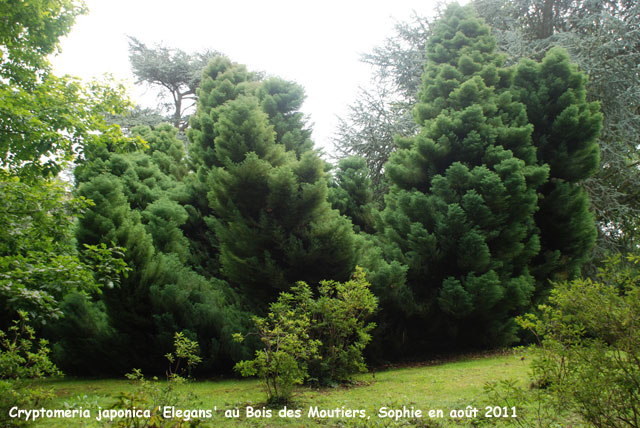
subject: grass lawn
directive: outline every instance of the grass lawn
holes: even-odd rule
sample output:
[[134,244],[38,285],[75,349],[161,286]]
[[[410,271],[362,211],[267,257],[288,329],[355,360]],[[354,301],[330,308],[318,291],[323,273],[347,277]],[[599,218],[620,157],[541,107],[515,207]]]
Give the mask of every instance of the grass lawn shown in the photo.
[[[166,382],[152,382],[147,386],[156,393],[147,393],[148,402],[139,401],[135,403],[139,410],[150,409],[156,406],[173,406],[177,409],[198,409],[211,411],[211,416],[204,419],[201,426],[214,427],[377,427],[398,426],[407,427],[474,426],[485,412],[485,406],[504,404],[488,402],[483,386],[490,381],[512,379],[526,382],[528,370],[527,360],[522,361],[520,355],[506,354],[471,357],[463,360],[431,365],[396,368],[360,375],[355,386],[320,389],[301,387],[296,390],[294,405],[287,407],[293,411],[300,410],[300,417],[282,417],[278,414],[281,408],[271,409],[272,417],[247,417],[247,407],[263,410],[265,395],[258,380],[197,381],[179,385],[170,397],[163,396]],[[43,381],[40,386],[54,389],[55,398],[45,405],[45,409],[89,409],[90,418],[44,418],[37,421],[37,427],[88,427],[111,426],[121,419],[116,418],[112,424],[96,421],[100,409],[108,409],[116,402],[121,392],[133,393],[140,388],[135,382],[126,380],[99,380],[62,379]],[[477,407],[479,418],[453,418],[449,416],[451,410],[464,409],[468,406]],[[308,417],[309,409],[317,407],[319,413],[338,409],[338,417]],[[406,412],[398,418],[379,416],[380,408],[403,410],[403,405]],[[445,417],[428,417],[429,410],[440,410]],[[225,411],[238,410],[240,417],[225,417]],[[356,417],[345,414],[349,409],[356,413]],[[415,415],[418,409],[422,411],[422,416]],[[364,410],[364,417],[358,416]]]

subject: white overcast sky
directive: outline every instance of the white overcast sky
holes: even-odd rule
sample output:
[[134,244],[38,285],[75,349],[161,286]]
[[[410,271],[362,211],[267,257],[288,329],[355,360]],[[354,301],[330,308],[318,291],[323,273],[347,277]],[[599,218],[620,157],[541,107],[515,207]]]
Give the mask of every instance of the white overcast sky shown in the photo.
[[394,0],[390,1],[334,0],[317,1],[291,0],[234,1],[200,0],[84,0],[91,11],[88,15],[79,17],[70,34],[61,41],[62,53],[51,59],[57,74],[69,74],[88,79],[108,73],[130,85],[132,98],[146,106],[153,106],[155,99],[148,90],[146,95],[134,87],[128,60],[127,35],[134,36],[149,46],[157,43],[191,52],[210,49],[222,52],[235,62],[246,64],[249,69],[295,81],[304,87],[307,98],[301,110],[310,117],[315,145],[331,152],[331,140],[337,124],[337,117],[345,114],[347,105],[355,99],[358,87],[368,85],[370,68],[359,61],[360,55],[369,52],[392,34],[395,22],[409,20],[413,11],[422,16],[432,16],[437,0]]

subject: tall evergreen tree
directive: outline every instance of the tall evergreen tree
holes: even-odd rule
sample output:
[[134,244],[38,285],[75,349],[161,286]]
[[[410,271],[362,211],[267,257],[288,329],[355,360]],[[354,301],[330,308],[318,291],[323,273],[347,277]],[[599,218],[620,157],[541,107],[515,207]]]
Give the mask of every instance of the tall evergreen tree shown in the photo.
[[586,98],[586,76],[577,70],[564,50],[553,47],[540,63],[525,59],[518,65],[512,90],[518,99],[526,105],[528,119],[534,127],[533,137],[539,163],[547,163],[550,168],[550,179],[540,190],[539,210],[536,214],[536,223],[540,230],[542,251],[534,263],[534,269],[542,290],[547,290],[548,280],[572,279],[579,275],[581,267],[589,260],[597,235],[597,231],[587,192],[580,184],[596,173],[600,162],[598,140],[603,118],[597,102],[588,102]]
[[[640,23],[640,3],[632,0],[571,1],[559,0],[474,0],[474,4],[479,13],[494,29],[500,49],[508,53],[514,62],[526,57],[538,59],[553,46],[559,46],[567,50],[572,61],[589,74],[589,80],[573,79],[572,90],[579,94],[585,89],[576,88],[575,84],[585,85],[587,100],[596,100],[600,103],[603,115],[602,132],[596,139],[600,149],[601,160],[595,174],[569,181],[587,190],[591,201],[590,208],[595,215],[599,231],[594,257],[596,264],[607,252],[625,252],[636,248],[640,214],[640,172],[637,146],[640,138],[640,76],[637,65],[640,61],[640,32],[636,31]],[[550,128],[545,123],[533,124],[540,127],[542,134],[549,135]],[[538,81],[548,81],[549,77],[535,72],[531,77]],[[543,102],[556,102],[552,99]]]
[[[181,229],[189,214],[181,204],[186,197],[185,187],[180,180],[187,170],[184,149],[175,129],[166,123],[153,130],[147,127],[133,129],[132,134],[146,138],[150,147],[146,152],[114,153],[104,146],[88,151],[84,162],[75,169],[79,194],[95,201],[79,224],[76,234],[80,244],[95,244],[117,242],[126,249],[126,259],[133,271],[120,285],[90,299],[75,296],[65,304],[70,316],[55,332],[67,348],[57,351],[67,362],[74,361],[73,353],[87,353],[96,361],[104,362],[104,371],[121,372],[135,366],[157,371],[163,367],[162,355],[170,350],[174,332],[181,331],[199,342],[204,360],[203,369],[220,371],[231,366],[236,360],[245,356],[246,345],[239,346],[230,339],[234,331],[243,331],[249,323],[248,315],[239,310],[239,300],[224,281],[199,275],[188,266],[191,256],[189,243]],[[158,349],[157,355],[149,358],[149,348]],[[79,338],[73,331],[77,331],[92,336]],[[94,370],[89,367],[81,366],[70,370]],[[112,350],[104,353],[107,343]],[[78,326],[82,322],[91,329]]]
[[191,265],[196,271],[206,276],[217,275],[219,271],[218,256],[218,243],[211,228],[206,225],[212,219],[212,212],[206,197],[208,190],[208,177],[213,167],[221,165],[217,158],[214,143],[214,126],[218,116],[217,108],[241,95],[247,95],[255,92],[259,75],[248,72],[245,66],[232,63],[227,57],[219,56],[212,60],[203,72],[200,88],[198,90],[198,106],[191,120],[191,126],[186,134],[190,142],[189,157],[194,173],[184,178],[187,195],[184,206],[190,216],[182,228],[190,243],[192,256]]
[[293,150],[298,157],[313,148],[313,143],[311,139],[311,129],[307,128],[303,113],[299,111],[305,98],[303,88],[295,83],[272,77],[262,82],[257,94],[263,111],[267,114],[276,134],[275,139],[276,143],[284,145],[287,150]]
[[205,71],[199,93],[198,110],[194,116],[189,136],[193,144],[191,154],[198,171],[190,183],[190,220],[185,229],[188,237],[194,232],[201,236],[204,224],[208,234],[198,242],[202,261],[214,254],[219,264],[215,268],[233,285],[262,305],[298,280],[317,282],[324,278],[346,279],[354,266],[354,254],[351,224],[331,208],[327,200],[327,186],[323,162],[311,148],[310,132],[306,127],[303,115],[298,110],[302,103],[304,93],[298,85],[275,78],[262,79],[223,57],[212,62]]
[[400,148],[387,165],[387,175],[392,184],[381,219],[381,232],[392,245],[388,253],[408,266],[407,287],[416,302],[411,323],[407,323],[407,332],[412,340],[443,347],[476,344],[501,344],[514,340],[515,328],[512,317],[530,305],[537,284],[528,267],[540,250],[540,239],[534,217],[538,207],[537,190],[547,180],[549,167],[538,164],[532,138],[533,128],[528,122],[525,107],[510,89],[514,71],[504,67],[504,57],[495,53],[495,44],[488,27],[479,21],[468,8],[451,5],[435,25],[427,47],[427,62],[419,101],[413,113],[421,129],[416,137],[397,140]]
[[[126,370],[128,362],[143,363],[149,369],[150,358],[145,362],[149,347],[155,345],[156,328],[153,324],[149,287],[153,284],[155,267],[153,243],[151,237],[145,230],[141,222],[139,213],[131,210],[124,193],[123,187],[116,176],[109,174],[102,174],[80,185],[77,194],[92,200],[94,204],[80,220],[76,234],[79,243],[92,245],[113,242],[126,249],[125,261],[132,270],[119,286],[104,290],[101,300],[105,302],[106,312],[110,324],[118,335],[118,351],[127,353],[120,355],[118,370]],[[114,355],[101,357],[106,360]]]

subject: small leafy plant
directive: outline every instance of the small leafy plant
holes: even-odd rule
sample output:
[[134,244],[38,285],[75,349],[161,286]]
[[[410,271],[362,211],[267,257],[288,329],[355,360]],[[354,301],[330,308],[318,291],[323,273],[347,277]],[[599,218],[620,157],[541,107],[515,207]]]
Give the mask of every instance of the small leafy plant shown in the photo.
[[312,338],[320,341],[318,356],[309,363],[309,375],[318,383],[327,385],[350,382],[354,374],[366,372],[367,368],[362,353],[371,340],[370,331],[375,327],[375,323],[367,321],[377,309],[377,299],[369,289],[370,285],[366,279],[365,273],[362,268],[357,267],[352,279],[344,283],[333,281],[322,281],[318,289],[318,298],[309,301],[307,305],[312,320],[310,333]]
[[[191,397],[183,397],[177,394],[175,387],[187,381],[186,377],[180,376],[185,374],[190,377],[191,370],[201,362],[198,343],[188,338],[181,332],[176,332],[174,336],[174,343],[175,351],[165,355],[169,362],[169,367],[167,371],[167,381],[162,383],[155,376],[150,380],[145,378],[140,369],[133,369],[131,373],[124,375],[130,380],[136,383],[136,388],[133,393],[123,392],[118,395],[117,400],[110,408],[114,409],[128,409],[133,411],[137,409],[148,409],[150,405],[161,403],[170,403],[175,406],[189,402]],[[146,418],[132,417],[126,417],[117,421],[115,425],[120,428],[180,428],[200,426],[201,422],[199,419],[182,420],[164,420],[160,406],[155,406],[150,412],[150,417]],[[181,366],[181,362],[185,362],[186,366]]]
[[[253,317],[258,335],[265,348],[256,351],[254,359],[242,361],[236,364],[235,369],[243,376],[257,376],[263,379],[269,404],[283,404],[290,401],[294,385],[303,383],[308,376],[307,362],[318,353],[319,340],[312,340],[309,335],[310,321],[309,315],[302,309],[311,297],[311,290],[303,282],[292,288],[292,293],[282,292],[277,301],[270,305],[270,311],[266,318]],[[234,337],[238,341],[242,341],[243,337],[237,333]]]
[[[334,281],[322,281],[318,289],[318,297],[314,298],[311,288],[305,282],[299,282],[288,292],[281,293],[277,301],[270,305],[270,311],[266,318],[254,317],[257,334],[265,347],[257,351],[253,360],[240,362],[234,367],[242,376],[257,376],[263,379],[269,404],[282,403],[290,400],[294,385],[309,381],[325,384],[331,384],[350,381],[353,375],[367,370],[362,353],[371,338],[369,332],[376,324],[366,322],[377,308],[377,298],[371,293],[363,270],[357,267],[352,280],[342,283]],[[234,337],[241,342],[244,338],[238,334]]]
[[591,425],[602,428],[640,427],[640,256],[634,254],[624,257],[618,255],[607,260],[596,280],[580,279],[555,284],[547,304],[539,307],[540,311],[538,315],[529,314],[519,319],[520,325],[532,331],[540,341],[532,364],[534,381],[532,386],[545,391],[561,407],[569,409]]
[[[197,342],[189,339],[181,332],[175,332],[174,339],[175,353],[168,353],[164,355],[170,362],[169,368],[167,374],[168,379],[175,379],[180,376],[186,375],[187,377],[191,377],[191,370],[197,365],[202,362],[202,358],[198,355],[199,351],[199,346]],[[180,366],[184,362],[187,367]]]
[[34,328],[29,324],[29,315],[24,311],[18,311],[19,319],[13,321],[7,332],[0,331],[0,426],[9,427],[26,425],[25,421],[8,417],[9,409],[14,406],[22,408],[36,407],[52,396],[52,392],[39,388],[32,388],[29,381],[33,379],[62,374],[49,358],[49,351],[48,342],[43,339],[39,340],[36,346],[36,336]]

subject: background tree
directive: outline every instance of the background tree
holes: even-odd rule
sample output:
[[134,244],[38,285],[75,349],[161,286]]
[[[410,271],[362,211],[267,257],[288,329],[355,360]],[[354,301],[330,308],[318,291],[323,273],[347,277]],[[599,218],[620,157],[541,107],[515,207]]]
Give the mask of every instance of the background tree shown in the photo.
[[148,126],[154,128],[163,123],[167,122],[167,118],[163,115],[161,111],[155,108],[147,108],[136,105],[132,108],[127,110],[124,114],[116,115],[111,114],[107,115],[107,121],[110,123],[115,123],[119,125],[125,133],[126,133],[138,126]]
[[563,46],[569,53],[572,61],[589,74],[589,80],[585,82],[588,100],[599,100],[604,117],[603,128],[598,140],[600,148],[601,162],[595,175],[580,182],[589,194],[599,227],[599,236],[596,255],[600,260],[606,252],[631,251],[636,243],[639,193],[640,171],[638,167],[637,146],[640,139],[640,118],[638,102],[640,98],[640,75],[636,67],[640,59],[640,37],[637,30],[639,24],[640,8],[637,2],[624,0],[608,0],[599,2],[548,0],[518,0],[508,1],[478,0],[475,7],[494,29],[500,48],[507,52],[514,61],[524,57],[537,58],[552,46]]
[[52,326],[64,315],[72,296],[84,298],[99,294],[101,288],[119,287],[127,268],[123,258],[126,248],[116,246],[109,240],[75,247],[74,232],[76,222],[93,203],[85,198],[70,196],[66,183],[56,179],[56,175],[74,161],[83,161],[95,151],[101,148],[119,152],[134,150],[144,145],[140,138],[123,136],[119,127],[108,124],[105,117],[107,113],[121,113],[129,107],[121,85],[95,82],[85,85],[77,79],[67,76],[60,78],[52,74],[46,56],[56,51],[59,37],[69,32],[76,16],[86,11],[82,3],[70,1],[36,1],[32,2],[3,2],[0,6],[3,18],[0,32],[3,48],[0,88],[0,126],[2,130],[0,140],[0,191],[4,205],[0,213],[2,228],[2,245],[0,249],[0,298],[3,326],[22,311],[28,311],[30,320],[37,321],[37,335],[45,333],[43,325]]
[[77,16],[87,11],[82,2],[42,0],[27,3],[3,2],[0,6],[3,18],[0,27],[0,40],[3,46],[0,61],[0,187],[3,204],[0,214],[2,242],[0,246],[0,302],[2,309],[1,327],[5,329],[20,310],[28,311],[30,319],[39,322],[50,321],[60,316],[60,304],[65,295],[71,292],[91,292],[108,283],[117,283],[125,268],[119,259],[121,248],[93,247],[76,249],[72,240],[74,219],[90,204],[87,200],[70,198],[64,185],[54,177],[87,148],[108,143],[116,147],[135,146],[140,140],[124,138],[118,128],[107,125],[102,114],[107,111],[124,111],[128,105],[120,85],[95,83],[84,85],[72,77],[58,78],[52,74],[46,56],[56,52],[59,38],[69,32]]
[[400,22],[395,25],[395,34],[387,38],[382,46],[375,48],[372,53],[363,55],[361,60],[373,67],[372,88],[361,88],[357,99],[349,107],[349,111],[346,117],[340,119],[334,140],[334,146],[339,157],[358,156],[364,158],[370,171],[376,201],[382,204],[382,198],[388,186],[384,178],[384,165],[396,148],[394,141],[396,136],[410,136],[416,133],[417,128],[410,111],[416,103],[425,61],[424,47],[430,34],[430,21],[415,14],[411,22]]
[[126,273],[126,266],[122,262],[122,248],[86,247],[77,250],[73,242],[74,219],[91,204],[84,198],[69,198],[63,182],[39,179],[25,183],[15,177],[0,180],[0,194],[4,204],[0,212],[0,239],[0,303],[2,310],[0,325],[5,330],[18,315],[18,311],[25,311],[32,322],[40,324],[52,321],[62,316],[61,304],[66,295],[73,292],[84,293],[95,293],[100,287],[119,283],[121,274]]
[[69,32],[75,21],[76,17],[87,12],[86,6],[81,1],[67,0],[39,0],[25,4],[17,5],[11,2],[3,2],[0,6],[0,11],[4,17],[0,34],[0,42],[4,47],[3,54],[0,58],[0,74],[3,79],[3,84],[26,86],[37,85],[39,79],[49,71],[49,63],[46,57],[59,49],[59,39]]
[[597,232],[587,193],[579,184],[596,172],[599,164],[599,148],[597,142],[602,122],[598,103],[586,101],[586,77],[571,64],[565,51],[554,48],[548,51],[541,63],[524,60],[517,67],[512,91],[517,94],[516,98],[526,105],[528,119],[534,126],[533,138],[539,162],[548,164],[550,179],[540,190],[539,210],[536,214],[536,223],[539,228],[542,250],[534,265],[534,273],[543,286],[549,279],[553,280],[579,277],[581,267],[590,259]]
[[354,257],[350,224],[328,205],[324,162],[313,152],[308,130],[303,116],[298,110],[304,98],[303,90],[295,84],[274,78],[264,79],[221,56],[211,62],[204,72],[198,100],[198,109],[192,120],[189,137],[193,144],[191,151],[197,173],[188,180],[190,204],[186,207],[191,217],[185,226],[185,233],[195,244],[193,249],[199,260],[218,260],[218,266],[207,264],[208,275],[218,273],[265,308],[263,302],[273,298],[297,280],[316,282],[325,277],[346,278],[353,267]]
[[213,215],[211,222],[220,250],[221,273],[235,286],[243,289],[255,298],[268,300],[280,291],[287,289],[296,279],[318,282],[323,276],[345,278],[353,267],[354,257],[350,223],[331,208],[327,200],[327,184],[325,179],[324,164],[314,152],[308,150],[299,156],[294,148],[288,150],[284,141],[279,143],[268,115],[260,108],[259,98],[243,96],[227,102],[216,108],[214,128],[215,157],[220,166],[212,168],[208,183],[208,196]]
[[355,157],[344,158],[339,161],[332,181],[329,188],[329,197],[332,207],[351,220],[354,226],[354,230],[358,232],[362,231],[368,233],[373,233],[373,207],[374,194],[370,171],[367,166],[365,158]]
[[77,16],[87,11],[83,3],[70,0],[39,0],[25,4],[5,2],[0,6],[4,22],[0,30],[0,41],[3,47],[3,54],[0,58],[0,164],[3,174],[17,175],[30,179],[36,176],[51,177],[58,173],[82,151],[82,147],[107,141],[123,144],[125,140],[118,129],[107,124],[103,115],[108,112],[123,113],[129,106],[124,95],[124,87],[110,82],[93,82],[88,85],[81,84],[79,80],[69,76],[57,77],[51,73],[50,66],[46,56],[57,51],[59,38],[69,32]]
[[[587,190],[598,226],[598,236],[595,249],[595,259],[601,259],[606,252],[632,249],[637,242],[638,194],[637,185],[640,181],[636,146],[639,139],[640,119],[637,102],[640,89],[640,78],[637,72],[638,50],[633,47],[638,45],[638,3],[633,1],[615,0],[598,2],[551,0],[479,0],[472,3],[479,15],[492,26],[492,33],[497,39],[499,49],[507,54],[507,63],[514,64],[524,57],[539,60],[551,46],[561,46],[567,50],[572,61],[590,76],[585,83],[588,101],[599,100],[604,119],[602,131],[598,139],[601,161],[597,174],[579,181],[580,186]],[[377,152],[389,153],[393,151],[392,132],[386,133],[385,144],[380,144],[378,136],[394,121],[376,119],[394,117],[394,101],[405,94],[416,98],[422,70],[419,58],[424,57],[424,42],[431,32],[431,18],[416,16],[412,21],[398,24],[395,35],[387,39],[384,44],[362,59],[375,67],[376,75],[387,79],[388,84],[377,86],[360,96],[354,104],[352,115],[341,125],[336,143],[337,151],[341,156],[367,153],[373,175],[379,170],[370,163],[378,157]],[[412,135],[400,131],[399,135]],[[389,147],[386,151],[378,148]]]
[[188,116],[186,112],[194,105],[196,98],[196,90],[200,84],[202,71],[209,61],[220,53],[213,51],[205,51],[191,54],[175,48],[170,48],[160,45],[149,47],[139,40],[129,36],[129,57],[133,73],[137,79],[137,83],[145,83],[161,88],[160,99],[170,98],[170,102],[163,105],[163,108],[167,110],[172,124],[181,131],[185,130],[188,125]]
[[190,216],[182,228],[190,243],[192,255],[192,267],[198,272],[206,276],[219,275],[218,252],[218,243],[211,228],[206,224],[212,220],[212,212],[206,196],[208,189],[208,178],[212,168],[222,165],[216,159],[214,142],[213,125],[217,119],[216,107],[243,94],[248,94],[255,90],[259,76],[246,70],[245,66],[232,63],[228,58],[220,56],[211,61],[204,71],[199,96],[205,99],[198,99],[198,107],[191,120],[192,124],[187,133],[190,143],[190,152],[191,168],[195,173],[186,177],[185,182],[188,195],[184,206]]

